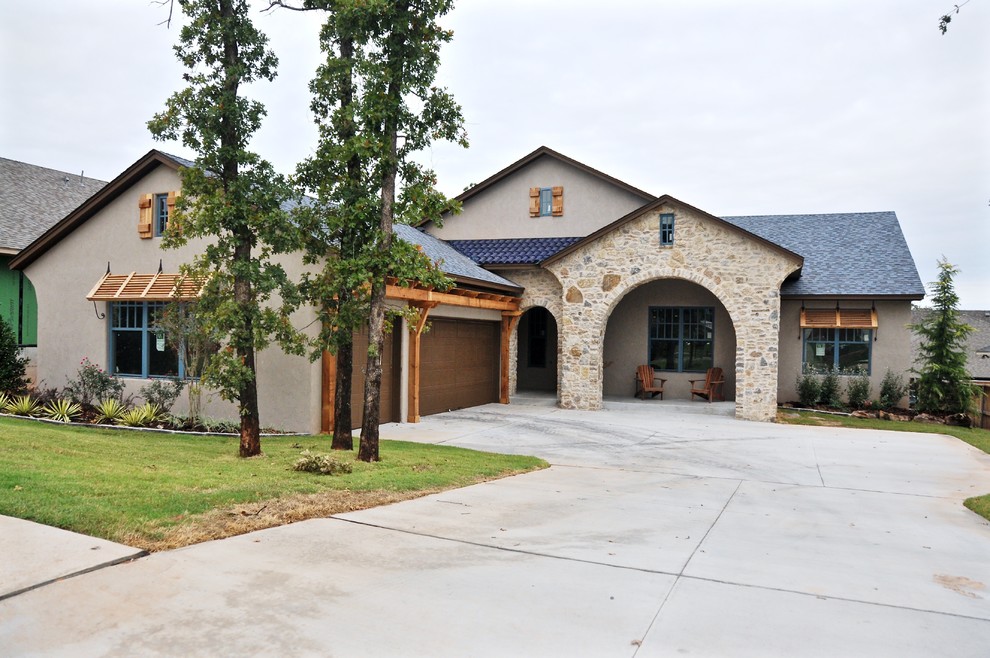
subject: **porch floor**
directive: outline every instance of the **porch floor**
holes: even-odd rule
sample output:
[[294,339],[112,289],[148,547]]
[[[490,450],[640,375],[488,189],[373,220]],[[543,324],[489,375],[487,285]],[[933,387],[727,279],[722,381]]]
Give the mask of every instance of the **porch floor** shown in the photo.
[[[666,413],[681,413],[724,416],[733,417],[735,412],[735,402],[731,400],[710,403],[700,400],[672,399],[664,400],[652,399],[642,400],[634,397],[612,396],[604,396],[603,405],[606,410],[624,410],[640,412],[653,409],[659,414]],[[556,406],[557,398],[555,393],[538,391],[520,391],[510,397],[510,404],[517,405],[552,407]]]

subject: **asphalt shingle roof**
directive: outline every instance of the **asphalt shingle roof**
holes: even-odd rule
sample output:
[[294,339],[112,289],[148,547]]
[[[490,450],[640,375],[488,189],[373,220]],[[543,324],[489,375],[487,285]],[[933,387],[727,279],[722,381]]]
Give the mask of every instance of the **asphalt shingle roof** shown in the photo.
[[436,263],[446,273],[453,276],[459,276],[500,285],[521,288],[517,284],[483,268],[470,258],[453,248],[450,244],[410,226],[395,224],[393,228],[396,235],[405,241],[421,247],[424,253]]
[[38,166],[0,157],[0,248],[20,250],[27,246],[56,223],[106,185],[104,181]]
[[447,243],[477,263],[483,265],[501,265],[534,264],[539,263],[582,239],[581,237],[550,237],[546,238],[520,238],[473,240],[452,240]]
[[805,259],[801,277],[784,283],[780,293],[785,296],[858,295],[912,295],[923,296],[925,291],[895,213],[889,212],[723,217],[724,220],[800,255]]

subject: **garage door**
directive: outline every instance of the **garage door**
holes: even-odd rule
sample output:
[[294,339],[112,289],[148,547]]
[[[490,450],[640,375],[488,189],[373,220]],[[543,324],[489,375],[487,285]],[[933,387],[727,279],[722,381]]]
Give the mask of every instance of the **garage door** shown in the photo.
[[[400,354],[400,342],[393,339],[393,333],[386,334],[382,362],[382,375],[380,423],[399,422],[398,385]],[[353,427],[357,429],[361,427],[363,416],[365,373],[365,365],[368,343],[368,330],[365,328],[354,334],[354,365],[352,377],[352,393],[351,398]]]
[[420,413],[426,415],[499,401],[499,323],[431,318],[429,331],[422,335],[421,346]]

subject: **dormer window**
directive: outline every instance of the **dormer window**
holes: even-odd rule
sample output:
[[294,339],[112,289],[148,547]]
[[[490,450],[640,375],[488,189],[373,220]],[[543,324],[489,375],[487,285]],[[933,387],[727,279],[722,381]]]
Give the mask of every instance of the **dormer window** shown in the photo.
[[536,187],[530,188],[530,204],[529,211],[531,217],[551,216],[558,217],[563,215],[563,186],[555,186],[553,187]]

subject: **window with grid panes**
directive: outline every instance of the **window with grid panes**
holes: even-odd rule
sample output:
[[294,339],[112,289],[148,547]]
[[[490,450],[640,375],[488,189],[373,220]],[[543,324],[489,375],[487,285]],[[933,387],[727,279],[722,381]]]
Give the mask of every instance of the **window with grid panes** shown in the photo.
[[870,374],[873,330],[860,328],[806,328],[804,332],[803,367],[805,372],[824,372],[833,370],[840,374]]
[[167,305],[163,302],[143,302],[130,301],[111,303],[110,361],[113,375],[141,377],[182,377],[183,373],[177,352],[168,345],[163,331],[156,326],[156,322]]
[[703,372],[713,366],[714,342],[714,309],[710,307],[650,307],[649,312],[649,363],[656,369],[680,372]]

